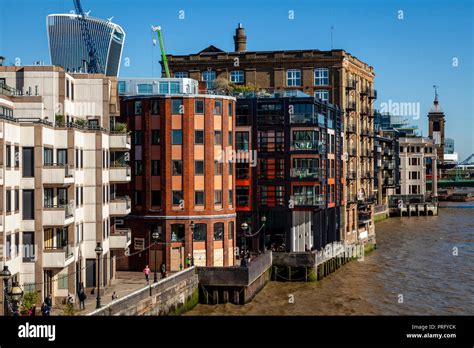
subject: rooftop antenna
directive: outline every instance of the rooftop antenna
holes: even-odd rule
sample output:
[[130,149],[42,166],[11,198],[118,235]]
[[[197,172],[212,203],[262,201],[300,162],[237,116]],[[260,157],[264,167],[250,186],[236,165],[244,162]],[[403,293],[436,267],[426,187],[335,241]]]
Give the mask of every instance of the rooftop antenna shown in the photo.
[[333,35],[334,25],[331,25],[330,30],[331,46],[331,51],[333,48]]

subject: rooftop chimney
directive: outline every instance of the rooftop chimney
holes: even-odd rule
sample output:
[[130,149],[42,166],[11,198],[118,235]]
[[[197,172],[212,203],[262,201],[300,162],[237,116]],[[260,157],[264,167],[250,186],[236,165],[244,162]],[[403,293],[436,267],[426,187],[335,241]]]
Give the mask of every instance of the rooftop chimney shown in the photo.
[[247,38],[245,34],[245,30],[243,27],[242,23],[239,23],[237,28],[236,29],[236,33],[234,37],[235,52],[245,52],[246,50],[246,42]]

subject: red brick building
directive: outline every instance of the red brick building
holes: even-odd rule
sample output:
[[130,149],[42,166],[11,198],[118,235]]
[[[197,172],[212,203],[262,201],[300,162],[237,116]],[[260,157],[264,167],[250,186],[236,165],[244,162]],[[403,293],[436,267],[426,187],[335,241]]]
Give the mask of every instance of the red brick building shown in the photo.
[[[235,168],[231,163],[221,160],[221,153],[233,149],[234,130],[235,98],[226,96],[198,94],[197,82],[189,79],[131,79],[119,81],[119,93],[121,97],[121,117],[127,124],[132,136],[133,149],[129,160],[132,168],[132,180],[129,188],[132,195],[132,213],[124,223],[132,228],[133,239],[129,250],[131,255],[119,268],[142,270],[147,263],[154,270],[156,250],[156,263],[158,268],[163,261],[171,272],[185,267],[185,259],[188,254],[193,255],[194,264],[202,266],[228,266],[234,264],[235,219],[236,215],[234,197],[235,188],[234,177]],[[154,231],[159,232],[158,244],[152,237]]]

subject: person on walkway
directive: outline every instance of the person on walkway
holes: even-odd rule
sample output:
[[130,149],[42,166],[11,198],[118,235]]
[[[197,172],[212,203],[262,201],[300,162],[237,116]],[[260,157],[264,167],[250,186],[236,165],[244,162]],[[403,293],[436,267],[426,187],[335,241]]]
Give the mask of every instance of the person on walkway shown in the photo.
[[161,270],[161,277],[164,278],[166,277],[166,265],[163,263],[162,263],[160,268]]
[[67,297],[66,303],[68,304],[66,305],[74,305],[74,300],[73,296],[69,293]]
[[45,303],[48,307],[49,308],[49,312],[51,312],[53,306],[52,302],[52,298],[51,294],[47,294],[49,295],[45,298]]
[[87,297],[86,293],[85,293],[83,285],[81,285],[78,294],[79,302],[80,306],[80,310],[84,310],[85,308],[85,301]]
[[142,271],[144,272],[147,284],[149,284],[149,276],[151,271],[148,265],[146,265],[145,269]]
[[185,264],[186,268],[191,267],[191,254],[188,254],[185,260]]
[[114,291],[112,295],[112,300],[114,300],[118,298],[118,296],[115,291]]
[[42,307],[41,305],[41,310],[42,316],[50,316],[50,307],[45,303],[47,302],[43,302]]

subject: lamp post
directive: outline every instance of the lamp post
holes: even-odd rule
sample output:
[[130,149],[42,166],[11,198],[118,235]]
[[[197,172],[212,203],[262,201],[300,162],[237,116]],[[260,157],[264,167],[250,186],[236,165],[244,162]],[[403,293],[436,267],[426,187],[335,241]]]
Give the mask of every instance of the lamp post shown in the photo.
[[3,65],[5,58],[4,56],[0,56],[0,66],[4,66]]
[[263,229],[263,253],[265,253],[265,235],[266,221],[266,217],[264,214],[261,218],[261,221],[263,225],[262,227]]
[[100,242],[97,242],[97,247],[96,245],[95,251],[97,255],[98,270],[97,281],[97,292],[96,303],[96,307],[98,310],[101,306],[100,289],[100,257],[103,251],[103,249]]
[[243,248],[244,252],[244,256],[245,255],[246,247],[246,238],[245,234],[249,227],[249,225],[245,222],[244,221],[241,225],[241,228],[243,232],[242,237],[243,238],[242,243]]
[[155,261],[154,273],[154,282],[155,284],[158,280],[157,275],[157,257],[156,253],[157,249],[157,244],[156,244],[160,236],[160,233],[156,229],[152,234],[153,240],[155,241],[154,254]]
[[5,265],[3,269],[0,273],[0,278],[2,278],[4,283],[4,300],[3,298],[4,306],[4,310],[3,315],[6,316],[8,315],[8,305],[7,300],[8,286],[8,282],[11,276],[11,272],[9,271],[8,266]]
[[194,266],[194,254],[193,256],[194,246],[193,244],[194,240],[194,236],[195,224],[192,220],[190,224],[191,234],[191,266]]
[[17,283],[13,283],[11,288],[9,289],[8,293],[8,297],[10,300],[12,304],[12,308],[13,316],[19,316],[19,304],[22,298],[24,293],[22,289],[18,285]]

